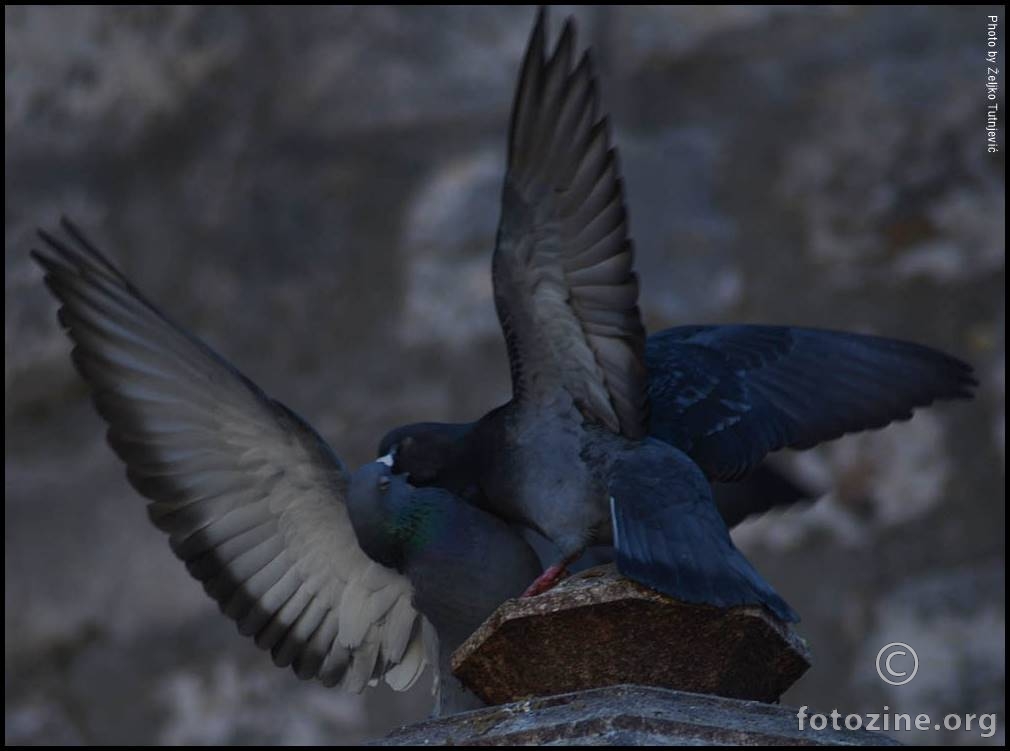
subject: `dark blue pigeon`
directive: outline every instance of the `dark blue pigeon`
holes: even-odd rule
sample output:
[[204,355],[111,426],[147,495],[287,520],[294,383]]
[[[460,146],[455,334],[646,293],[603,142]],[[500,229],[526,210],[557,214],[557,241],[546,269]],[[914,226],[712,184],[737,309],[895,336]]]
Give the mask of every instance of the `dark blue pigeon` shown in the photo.
[[442,676],[438,705],[443,712],[482,705],[453,678],[447,666],[451,653],[503,600],[517,595],[541,570],[535,553],[508,525],[440,488],[415,489],[383,463],[373,462],[352,474],[305,420],[265,393],[201,341],[169,320],[66,220],[66,240],[41,232],[47,251],[32,253],[46,273],[46,284],[61,303],[59,318],[74,343],[73,362],[92,388],[95,406],[108,424],[107,440],[126,466],[129,482],[146,498],[152,523],[168,534],[171,548],[242,633],[270,652],[277,666],[291,666],[298,676],[357,691],[382,679],[398,691],[412,686],[428,663]]
[[794,328],[733,326],[674,329],[646,338],[637,306],[638,286],[619,169],[606,118],[600,115],[592,62],[588,51],[576,60],[573,23],[566,23],[553,53],[546,54],[546,13],[541,9],[525,55],[513,107],[500,221],[492,263],[495,303],[508,351],[514,397],[470,426],[408,426],[384,440],[397,469],[419,484],[437,484],[509,521],[535,530],[559,548],[559,558],[526,592],[533,595],[549,587],[589,545],[614,543],[621,572],[679,599],[721,606],[762,605],[787,621],[797,616],[735,549],[713,499],[709,480],[735,480],[757,467],[768,452],[785,447],[805,448],[846,433],[886,425],[935,400],[969,397],[974,382],[968,365],[929,348],[890,340]]

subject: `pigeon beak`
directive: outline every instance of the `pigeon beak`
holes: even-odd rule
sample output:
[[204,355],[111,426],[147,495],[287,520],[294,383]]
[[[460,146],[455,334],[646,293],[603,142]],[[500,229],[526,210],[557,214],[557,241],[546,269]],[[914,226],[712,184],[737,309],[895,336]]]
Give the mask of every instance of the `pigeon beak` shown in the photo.
[[394,464],[394,458],[395,450],[391,450],[390,453],[383,456],[376,460],[379,463],[386,465],[387,467],[392,468]]

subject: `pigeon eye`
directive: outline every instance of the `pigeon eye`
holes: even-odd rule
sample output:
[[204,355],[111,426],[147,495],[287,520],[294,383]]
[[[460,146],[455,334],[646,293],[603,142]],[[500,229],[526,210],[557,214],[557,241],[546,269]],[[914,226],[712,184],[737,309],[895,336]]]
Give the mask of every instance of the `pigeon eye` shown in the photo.
[[378,483],[377,483],[379,491],[384,493],[388,491],[391,485],[391,480],[389,476],[382,476],[378,479]]

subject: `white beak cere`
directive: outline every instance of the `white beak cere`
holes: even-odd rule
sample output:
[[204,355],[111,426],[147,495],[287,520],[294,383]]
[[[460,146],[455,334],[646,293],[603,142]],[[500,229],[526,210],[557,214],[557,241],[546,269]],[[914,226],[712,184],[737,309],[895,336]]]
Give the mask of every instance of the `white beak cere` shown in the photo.
[[393,454],[389,453],[380,458],[376,460],[379,463],[385,464],[388,467],[392,468],[394,463]]

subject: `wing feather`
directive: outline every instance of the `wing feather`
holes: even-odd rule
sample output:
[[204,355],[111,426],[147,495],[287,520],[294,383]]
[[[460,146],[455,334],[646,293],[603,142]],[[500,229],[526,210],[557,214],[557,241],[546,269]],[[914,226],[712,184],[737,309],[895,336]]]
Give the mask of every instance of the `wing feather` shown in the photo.
[[976,383],[969,365],[942,352],[913,343],[860,334],[794,327],[733,325],[672,328],[649,337],[646,357],[650,372],[651,434],[685,451],[713,479],[733,481],[757,466],[767,453],[783,448],[805,449],[848,433],[882,427],[894,421],[910,419],[915,409],[939,400],[969,398]]
[[271,652],[277,665],[293,665],[297,675],[356,690],[384,675],[398,688],[409,687],[432,656],[424,650],[422,618],[412,605],[413,588],[406,577],[369,559],[359,546],[344,501],[349,476],[343,464],[306,422],[264,393],[210,348],[163,316],[71,223],[63,220],[64,238],[40,231],[46,250],[32,254],[45,271],[47,286],[61,302],[60,319],[74,343],[73,361],[92,387],[96,407],[108,423],[108,442],[126,465],[129,480],[149,501],[150,520],[168,534],[171,548],[240,631]]
[[[588,51],[573,68],[575,37],[573,22],[566,23],[553,55],[545,57],[545,13],[541,11],[525,55],[513,108],[509,142],[509,158],[493,265],[496,306],[508,347],[515,399],[550,401],[558,389],[567,390],[586,417],[628,437],[643,437],[647,426],[647,383],[643,357],[645,337],[637,305],[638,287],[619,171],[606,120],[598,118],[595,77]],[[595,311],[611,314],[604,323],[597,319]]]

